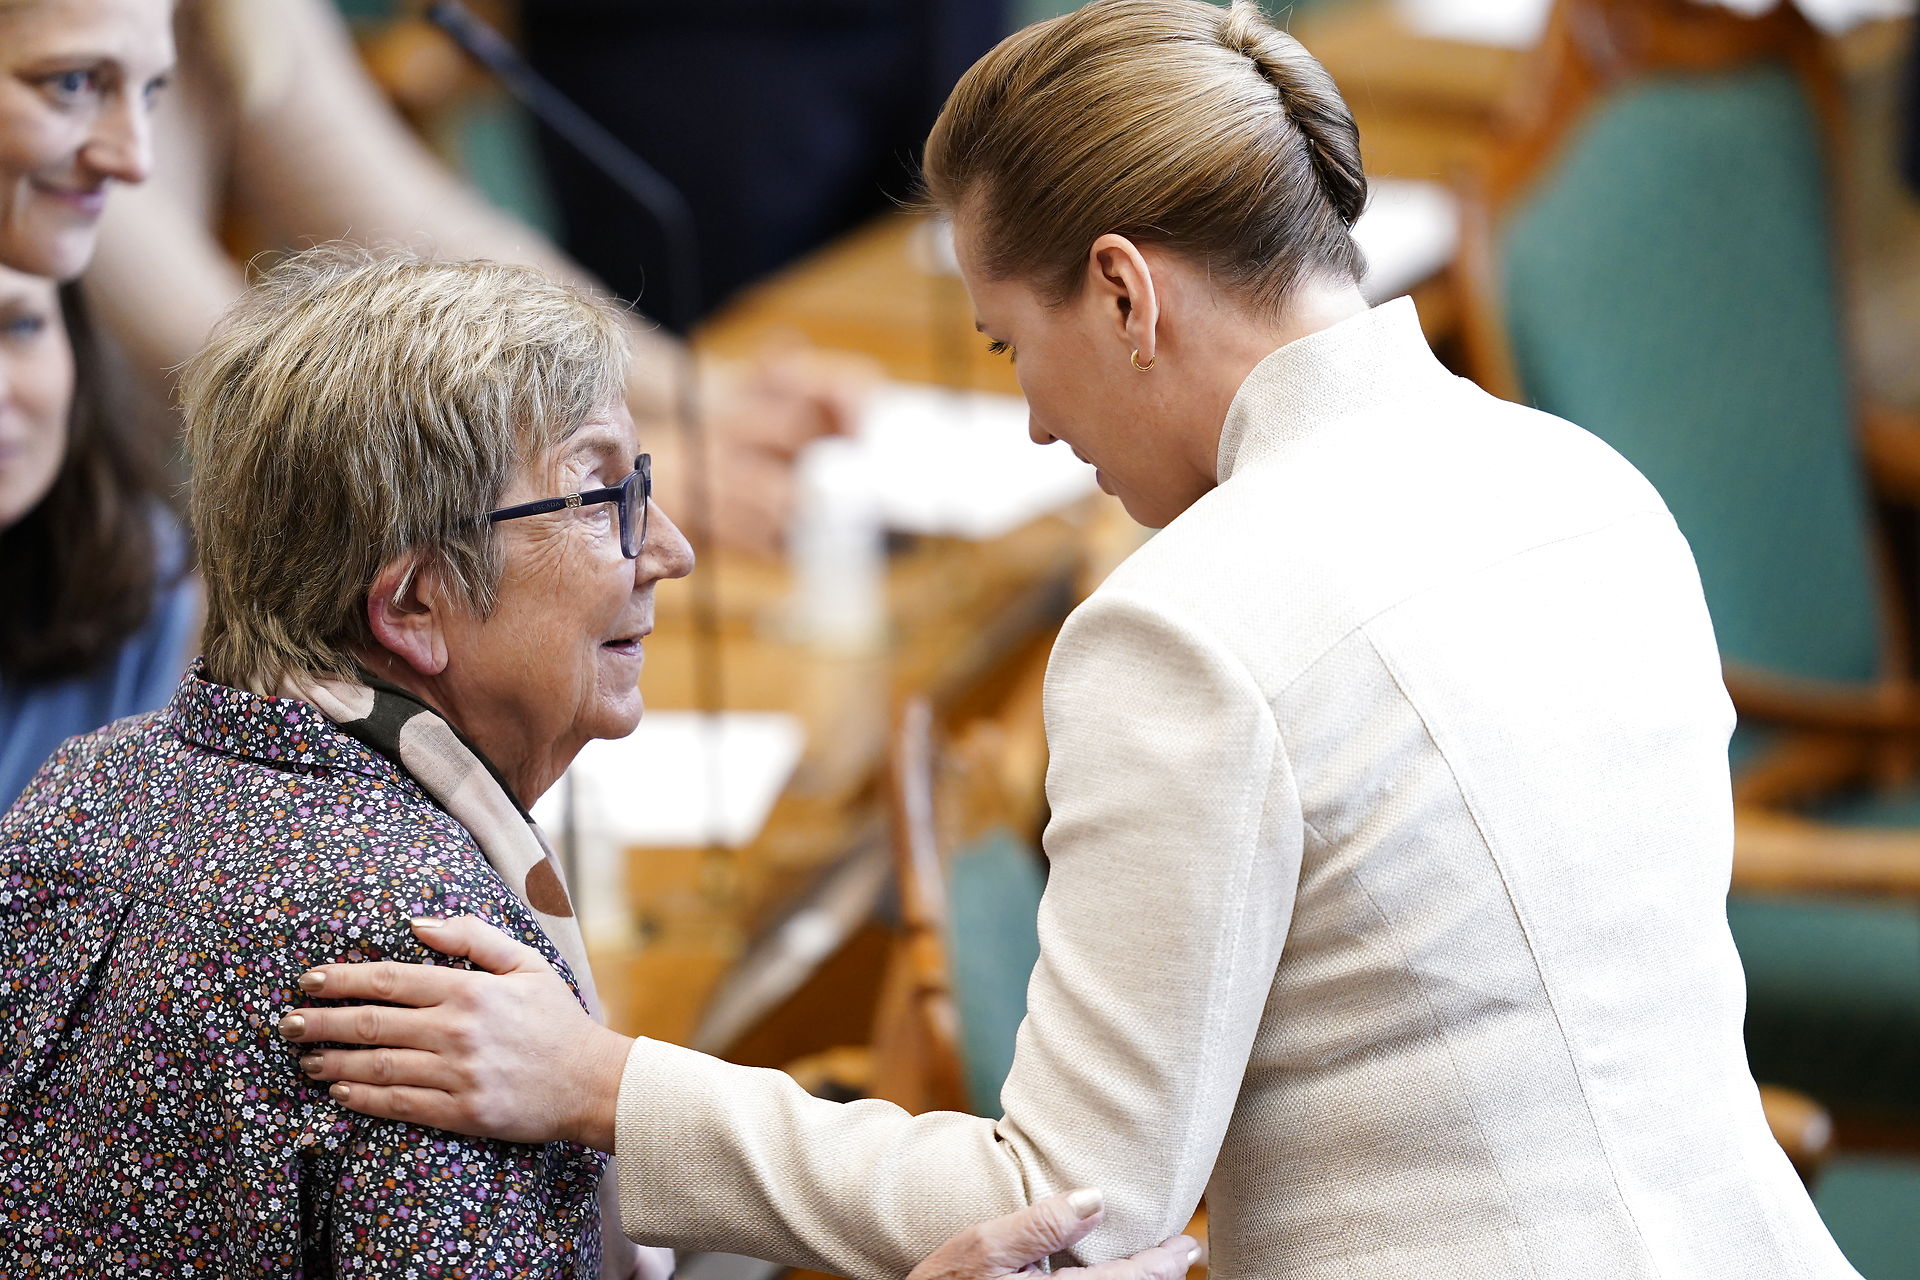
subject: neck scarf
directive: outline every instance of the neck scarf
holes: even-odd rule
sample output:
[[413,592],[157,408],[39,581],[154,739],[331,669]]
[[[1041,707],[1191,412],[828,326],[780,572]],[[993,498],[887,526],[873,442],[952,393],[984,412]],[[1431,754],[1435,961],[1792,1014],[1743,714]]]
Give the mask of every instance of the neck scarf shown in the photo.
[[[583,1002],[595,1018],[604,1022],[579,925],[575,916],[557,857],[530,816],[520,807],[491,763],[441,716],[407,692],[380,681],[361,684],[292,675],[281,682],[279,696],[303,700],[319,708],[339,729],[400,764],[439,806],[467,830],[494,871],[531,912],[572,973]],[[602,1280],[664,1280],[674,1269],[670,1251],[638,1248],[620,1232],[615,1168],[610,1161],[600,1187],[603,1245]]]
[[514,799],[488,760],[442,717],[412,695],[383,682],[358,684],[306,676],[288,676],[281,682],[280,696],[304,700],[316,706],[344,732],[399,763],[431,799],[467,830],[494,871],[536,918],[544,933],[571,969],[582,998],[596,1018],[602,1017],[581,933],[557,858],[540,830]]

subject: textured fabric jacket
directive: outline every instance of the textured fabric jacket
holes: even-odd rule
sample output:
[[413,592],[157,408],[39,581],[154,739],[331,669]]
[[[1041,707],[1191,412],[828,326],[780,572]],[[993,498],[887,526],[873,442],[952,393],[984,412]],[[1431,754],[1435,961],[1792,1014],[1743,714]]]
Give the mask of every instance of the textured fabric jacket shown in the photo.
[[569,979],[563,960],[468,836],[395,762],[340,731],[312,704],[229,689],[188,673],[168,707],[66,743],[0,823],[0,1271],[8,1280],[130,1277],[305,1278],[513,1277],[590,1280],[599,1274],[600,1240],[595,1190],[605,1157],[564,1143],[541,1147],[469,1139],[346,1112],[296,1069],[299,1049],[274,1034],[281,1014],[309,1001],[293,983],[318,963],[434,956],[410,936],[408,916],[475,913],[538,949]]
[[618,1148],[625,1229],[642,1238],[720,1246],[859,1276],[897,1275],[965,1222],[1071,1186],[1103,1187],[1108,1215],[1081,1254],[1125,1255],[1179,1230],[1206,1194],[1216,1277],[1754,1279],[1852,1276],[1770,1134],[1742,1051],[1743,980],[1724,917],[1733,837],[1726,745],[1733,721],[1692,556],[1659,497],[1627,463],[1586,432],[1452,378],[1428,353],[1411,303],[1401,299],[1278,350],[1253,371],[1231,408],[1219,449],[1219,485],[1126,562],[1066,623],[1046,681],[1050,878],[1040,912],[1041,952],[999,1121],[811,1101],[785,1080],[643,1040],[627,1063]]

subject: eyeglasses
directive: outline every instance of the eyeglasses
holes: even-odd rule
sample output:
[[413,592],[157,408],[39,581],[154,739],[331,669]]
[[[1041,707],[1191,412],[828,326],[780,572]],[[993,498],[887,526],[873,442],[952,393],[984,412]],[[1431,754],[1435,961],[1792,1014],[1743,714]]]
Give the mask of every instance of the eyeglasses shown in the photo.
[[651,501],[650,454],[640,454],[634,460],[634,470],[615,486],[560,496],[490,511],[486,518],[492,523],[604,503],[616,503],[619,515],[621,551],[627,559],[637,558],[645,544]]

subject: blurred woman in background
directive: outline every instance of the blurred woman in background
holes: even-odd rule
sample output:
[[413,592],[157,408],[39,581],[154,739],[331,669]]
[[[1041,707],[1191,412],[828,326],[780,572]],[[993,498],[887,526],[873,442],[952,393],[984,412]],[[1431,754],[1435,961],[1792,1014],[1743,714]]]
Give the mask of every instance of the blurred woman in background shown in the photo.
[[78,290],[0,267],[0,604],[0,808],[7,807],[64,738],[164,704],[196,642],[201,597],[189,576],[186,542],[169,504],[167,477],[153,440],[101,411]]
[[80,274],[92,257],[102,217],[115,186],[143,182],[151,170],[150,115],[168,81],[173,57],[171,0],[0,0],[0,602],[0,805],[10,804],[45,758],[64,738],[164,702],[193,641],[198,610],[184,537],[169,510],[158,442],[128,429],[124,419],[103,410],[98,362],[77,289],[53,283]]
[[76,276],[89,264],[112,186],[144,182],[152,166],[150,116],[171,75],[173,0],[0,0],[0,265],[62,281]]
[[189,575],[186,542],[170,507],[164,469],[151,440],[100,409],[91,350],[77,290],[0,267],[0,602],[0,809],[11,803],[42,763],[66,737],[165,703],[197,639],[198,593]]

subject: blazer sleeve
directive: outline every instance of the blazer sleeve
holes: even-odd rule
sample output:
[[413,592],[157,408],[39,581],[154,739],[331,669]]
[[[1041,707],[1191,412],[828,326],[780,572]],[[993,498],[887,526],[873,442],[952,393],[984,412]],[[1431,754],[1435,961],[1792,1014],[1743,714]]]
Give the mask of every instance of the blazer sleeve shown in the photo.
[[1072,615],[1055,648],[1047,679],[1049,880],[1040,908],[1040,949],[999,1122],[949,1113],[912,1116],[885,1102],[832,1103],[809,1097],[781,1073],[730,1065],[674,1046],[642,1040],[631,1051],[621,1091],[616,1145],[624,1230],[647,1243],[731,1251],[854,1277],[900,1276],[960,1228],[1065,1189],[1092,1185],[1106,1192],[1106,1219],[1076,1250],[1082,1262],[1132,1253],[1184,1228],[1202,1193],[1231,1116],[1291,918],[1304,830],[1297,793],[1269,703],[1241,661],[1197,627],[1148,602],[1102,591]]

